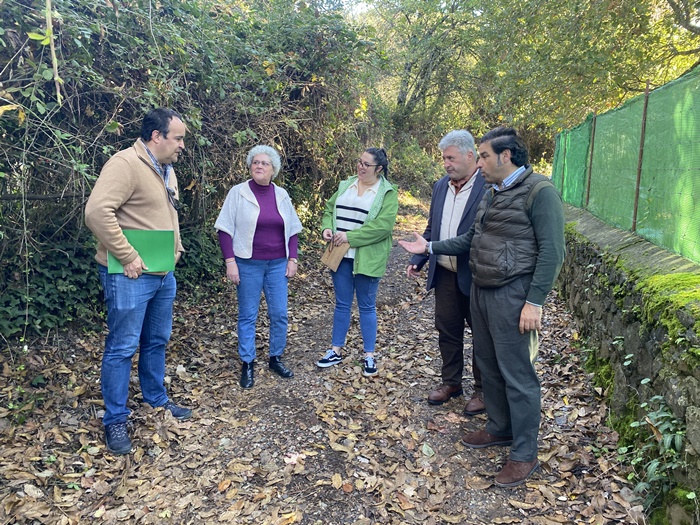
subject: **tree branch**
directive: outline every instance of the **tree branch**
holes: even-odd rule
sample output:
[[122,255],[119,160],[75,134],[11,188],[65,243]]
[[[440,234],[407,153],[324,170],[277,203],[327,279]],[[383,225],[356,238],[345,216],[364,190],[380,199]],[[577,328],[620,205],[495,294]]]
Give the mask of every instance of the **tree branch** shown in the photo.
[[78,198],[83,199],[89,196],[89,193],[73,193],[71,194],[59,193],[57,194],[53,194],[41,195],[37,194],[17,195],[0,195],[0,201],[16,201],[20,200],[31,201],[38,201],[61,200],[71,198]]
[[685,29],[697,35],[700,35],[700,26],[693,24],[692,20],[696,18],[695,16],[691,16],[691,6],[683,1],[671,0],[667,0],[674,13],[677,23]]

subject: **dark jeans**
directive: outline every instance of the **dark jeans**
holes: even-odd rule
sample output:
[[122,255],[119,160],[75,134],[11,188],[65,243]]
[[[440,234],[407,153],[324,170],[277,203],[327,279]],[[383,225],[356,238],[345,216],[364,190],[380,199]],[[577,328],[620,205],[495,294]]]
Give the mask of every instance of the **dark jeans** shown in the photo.
[[[457,273],[438,266],[436,270],[435,303],[435,326],[439,333],[439,347],[442,359],[442,380],[444,384],[461,387],[464,364],[464,334],[466,323],[471,327],[470,297],[461,293],[458,284]],[[472,351],[472,367],[475,391],[482,391],[481,374],[475,360],[476,351]]]
[[541,400],[540,384],[534,365],[538,349],[538,332],[533,331],[520,334],[519,327],[520,317],[532,276],[524,276],[500,288],[479,288],[473,284],[471,292],[471,307],[474,325],[475,354],[484,379],[484,400],[488,417],[486,432],[498,436],[514,436],[509,458],[516,461],[533,461],[537,456],[537,443],[540,420]]

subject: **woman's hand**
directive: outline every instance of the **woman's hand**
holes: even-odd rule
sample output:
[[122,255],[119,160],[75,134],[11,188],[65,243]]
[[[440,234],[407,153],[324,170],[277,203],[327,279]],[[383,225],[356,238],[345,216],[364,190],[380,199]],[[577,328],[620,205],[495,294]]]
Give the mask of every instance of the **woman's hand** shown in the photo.
[[322,237],[324,241],[329,241],[332,239],[333,235],[332,230],[330,229],[324,229],[322,233]]
[[337,233],[333,235],[332,239],[335,246],[339,246],[344,243],[348,243],[347,237],[347,233],[345,232],[337,232]]
[[239,271],[237,265],[235,261],[230,261],[226,263],[226,274],[228,279],[236,285],[240,285],[240,278]]
[[291,260],[288,260],[286,270],[286,278],[290,278],[294,277],[297,272],[298,267],[297,263]]

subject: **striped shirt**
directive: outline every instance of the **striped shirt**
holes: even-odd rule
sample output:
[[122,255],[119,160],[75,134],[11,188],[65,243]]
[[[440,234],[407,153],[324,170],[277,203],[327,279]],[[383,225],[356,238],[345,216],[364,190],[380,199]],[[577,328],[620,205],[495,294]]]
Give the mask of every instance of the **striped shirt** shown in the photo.
[[[336,223],[337,231],[342,232],[346,232],[354,230],[362,226],[367,218],[370,209],[379,189],[380,179],[371,187],[365,190],[362,196],[358,196],[359,182],[355,181],[344,193],[337,198],[336,203]],[[344,257],[354,259],[355,253],[355,248],[350,248]]]

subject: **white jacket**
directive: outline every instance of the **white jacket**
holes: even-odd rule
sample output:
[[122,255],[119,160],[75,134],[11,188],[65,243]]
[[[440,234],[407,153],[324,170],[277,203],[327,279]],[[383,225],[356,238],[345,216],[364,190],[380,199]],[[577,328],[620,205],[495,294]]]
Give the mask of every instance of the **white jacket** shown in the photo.
[[[260,207],[255,196],[250,188],[249,180],[232,187],[228,194],[215,224],[216,229],[227,233],[232,237],[234,253],[238,257],[248,259],[252,257],[253,243],[257,222],[260,212]],[[275,197],[278,210],[284,222],[285,230],[285,248],[287,257],[289,257],[289,239],[303,229],[288,193],[283,189],[271,183],[274,188]]]

